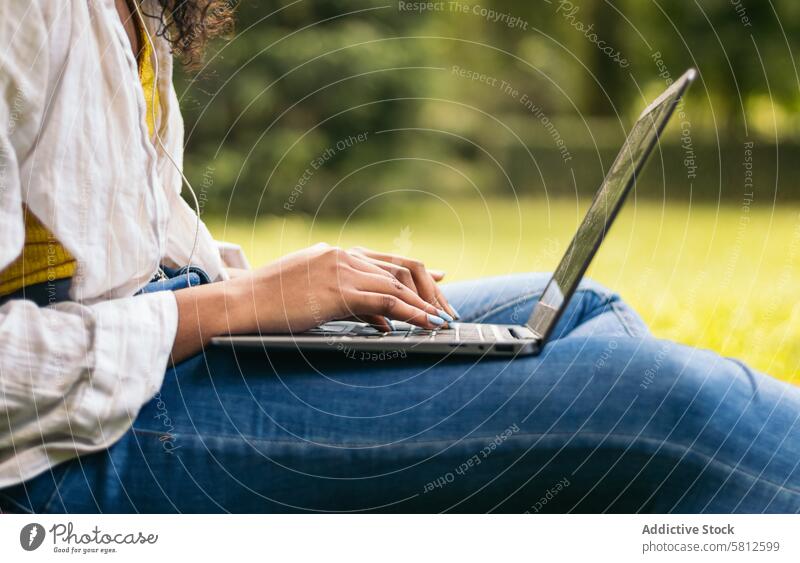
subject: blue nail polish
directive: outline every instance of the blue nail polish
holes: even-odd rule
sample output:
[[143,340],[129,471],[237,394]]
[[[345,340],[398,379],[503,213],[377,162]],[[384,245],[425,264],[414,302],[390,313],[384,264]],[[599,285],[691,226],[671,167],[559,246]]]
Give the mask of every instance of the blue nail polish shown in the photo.
[[453,317],[443,310],[437,310],[438,315],[443,319],[448,322],[452,322],[454,319]]
[[445,321],[441,318],[437,316],[429,314],[428,315],[428,319],[430,323],[439,326],[443,325]]
[[455,319],[460,319],[461,317],[460,313],[459,313],[455,307],[451,304],[450,307],[453,312],[455,316]]

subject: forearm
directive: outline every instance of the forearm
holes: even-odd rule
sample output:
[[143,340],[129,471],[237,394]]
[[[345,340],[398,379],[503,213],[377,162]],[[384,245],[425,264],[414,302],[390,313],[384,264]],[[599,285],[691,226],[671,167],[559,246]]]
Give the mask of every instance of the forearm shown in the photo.
[[173,362],[177,363],[199,352],[216,336],[240,331],[242,323],[241,299],[236,284],[227,281],[193,287],[175,292],[178,309],[178,326],[172,350]]

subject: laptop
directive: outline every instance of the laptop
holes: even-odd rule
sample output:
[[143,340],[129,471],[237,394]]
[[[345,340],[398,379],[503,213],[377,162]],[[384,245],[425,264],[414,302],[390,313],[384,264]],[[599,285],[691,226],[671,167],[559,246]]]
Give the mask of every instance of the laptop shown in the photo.
[[431,330],[392,320],[393,331],[385,332],[365,323],[346,321],[328,322],[306,332],[294,334],[230,335],[212,339],[214,345],[271,349],[328,350],[375,354],[396,352],[445,355],[456,354],[500,356],[530,355],[539,353],[563,313],[653,149],[681,97],[697,75],[696,69],[689,69],[641,113],[595,196],[575,235],[527,321],[522,325],[505,325],[451,322],[444,329]]

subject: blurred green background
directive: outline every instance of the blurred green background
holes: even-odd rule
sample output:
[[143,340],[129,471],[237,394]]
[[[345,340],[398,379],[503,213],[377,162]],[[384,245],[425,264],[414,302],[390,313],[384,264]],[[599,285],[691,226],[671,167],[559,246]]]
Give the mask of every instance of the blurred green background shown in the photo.
[[254,266],[320,240],[343,245],[357,244],[418,256],[458,279],[554,267],[636,115],[671,81],[692,65],[701,74],[674,119],[590,273],[634,304],[657,335],[741,358],[762,370],[792,381],[800,363],[799,257],[800,247],[800,99],[797,63],[800,5],[796,0],[671,2],[645,0],[436,2],[326,1],[299,0],[292,2],[239,2],[236,36],[214,46],[202,71],[176,78],[186,123],[186,170],[199,196],[203,217],[217,237],[242,243]]

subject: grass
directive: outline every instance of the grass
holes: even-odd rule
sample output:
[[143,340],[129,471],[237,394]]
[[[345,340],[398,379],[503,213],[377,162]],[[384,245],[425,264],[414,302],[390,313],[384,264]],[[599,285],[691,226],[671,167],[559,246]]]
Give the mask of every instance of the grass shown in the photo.
[[[640,313],[656,335],[739,358],[759,370],[800,385],[800,269],[800,214],[786,206],[767,208],[718,207],[707,204],[688,205],[631,200],[627,204],[589,271],[589,276],[616,290]],[[368,202],[346,219],[322,220],[296,215],[260,219],[257,223],[209,221],[213,233],[218,237],[242,244],[253,265],[263,264],[286,253],[320,241],[343,246],[360,245],[422,258],[429,266],[447,270],[449,281],[515,272],[553,270],[589,202],[569,200],[433,200],[412,205],[399,194],[391,202]]]

